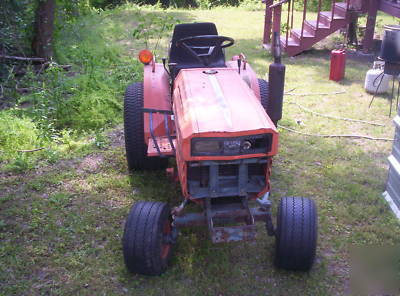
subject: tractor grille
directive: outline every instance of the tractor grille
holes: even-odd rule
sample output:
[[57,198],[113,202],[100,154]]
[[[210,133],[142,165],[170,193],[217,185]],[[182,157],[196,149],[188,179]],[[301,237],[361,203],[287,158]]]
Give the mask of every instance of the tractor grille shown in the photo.
[[219,175],[220,176],[238,176],[238,165],[221,165],[218,167]]
[[266,187],[265,174],[267,162],[267,158],[255,158],[253,159],[246,159],[230,161],[212,161],[188,162],[188,190],[190,195],[194,198],[233,196],[245,196],[251,193],[257,193],[262,191]]

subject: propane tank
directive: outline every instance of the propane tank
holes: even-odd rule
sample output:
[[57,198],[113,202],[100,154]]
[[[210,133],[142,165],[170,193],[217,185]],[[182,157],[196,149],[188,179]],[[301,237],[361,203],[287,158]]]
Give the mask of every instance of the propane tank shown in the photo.
[[[385,74],[384,73],[384,62],[379,61],[375,61],[373,67],[373,69],[368,70],[366,74],[364,88],[365,88],[367,92],[374,94],[380,94],[385,93],[388,91],[389,87],[389,82],[392,77],[391,75]],[[379,85],[379,90],[378,88]]]
[[284,93],[285,71],[285,66],[281,62],[281,46],[279,34],[276,32],[274,32],[274,62],[269,67],[269,99],[267,109],[267,113],[273,122],[277,127],[277,122],[282,118],[283,98]]

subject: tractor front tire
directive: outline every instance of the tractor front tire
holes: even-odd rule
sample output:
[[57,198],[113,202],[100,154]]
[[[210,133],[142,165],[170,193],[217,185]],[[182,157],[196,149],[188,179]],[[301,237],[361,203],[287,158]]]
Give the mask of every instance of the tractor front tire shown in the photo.
[[165,169],[168,164],[168,158],[154,157],[147,157],[147,146],[144,139],[144,123],[143,108],[144,104],[143,87],[143,82],[138,83],[134,83],[128,86],[125,93],[124,104],[124,130],[126,154],[129,171],[136,170],[148,170]]
[[165,203],[161,202],[154,202],[142,201],[133,205],[130,212],[127,220],[125,224],[123,239],[123,252],[125,265],[130,272],[146,275],[160,275],[165,272],[168,266],[168,262],[171,256],[172,246],[168,237],[170,237],[172,229],[171,226],[170,207]]
[[277,267],[289,270],[297,270],[306,271],[310,270],[313,264],[315,257],[317,241],[317,211],[314,201],[310,199],[302,197],[285,197],[281,199],[278,209],[276,239],[276,252],[275,263]]

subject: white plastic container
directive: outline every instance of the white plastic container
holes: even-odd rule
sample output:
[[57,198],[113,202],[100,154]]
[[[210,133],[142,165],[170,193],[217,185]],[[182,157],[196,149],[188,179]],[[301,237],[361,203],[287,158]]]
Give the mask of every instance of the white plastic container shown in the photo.
[[[376,61],[378,62],[374,62],[374,68],[367,71],[365,81],[364,87],[366,91],[373,94],[377,93],[378,94],[382,94],[388,92],[390,79],[392,79],[392,76],[383,73],[384,62]],[[379,85],[379,90],[378,88]]]

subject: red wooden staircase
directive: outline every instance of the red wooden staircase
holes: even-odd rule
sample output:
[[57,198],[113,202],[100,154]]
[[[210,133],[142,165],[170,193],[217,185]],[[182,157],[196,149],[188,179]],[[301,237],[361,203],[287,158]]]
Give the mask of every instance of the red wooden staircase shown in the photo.
[[317,20],[310,20],[304,19],[301,29],[291,29],[289,34],[281,37],[281,42],[284,49],[288,55],[292,56],[312,47],[315,44],[331,34],[344,27],[348,24],[348,4],[341,2],[339,3],[335,3],[333,9],[330,11],[322,11],[318,13]]
[[[282,13],[281,9],[283,4],[287,3],[286,32],[281,37],[281,44],[284,51],[290,56],[296,55],[310,48],[315,44],[331,34],[344,27],[346,27],[351,20],[351,13],[357,13],[357,10],[361,11],[361,7],[356,7],[351,4],[352,0],[346,0],[342,2],[332,0],[331,11],[321,11],[322,4],[320,0],[318,4],[317,19],[309,20],[307,14],[307,0],[304,0],[303,15],[300,28],[293,28],[294,10],[293,0],[283,0],[277,3],[273,4],[273,0],[266,0],[267,8],[266,12],[266,24],[264,30],[264,46],[269,47],[271,30],[275,31],[280,30]],[[267,21],[268,17],[271,21]]]
[[[296,0],[296,4],[302,4],[303,8],[301,28],[293,28],[294,14],[294,0],[266,0],[262,0],[266,5],[263,43],[265,48],[271,48],[271,32],[281,32],[282,7],[283,5],[287,6],[287,11],[285,27],[286,31],[281,38],[281,43],[284,50],[288,55],[293,56],[312,47],[316,43],[338,30],[346,26],[351,22],[357,22],[357,17],[361,14],[368,14],[365,34],[362,43],[362,49],[364,53],[370,53],[373,49],[373,42],[377,13],[379,10],[394,17],[400,18],[400,0],[318,0],[317,19],[310,20],[308,13],[308,5],[311,0]],[[329,1],[331,9],[328,11],[321,11],[321,7],[324,7],[325,1]]]

